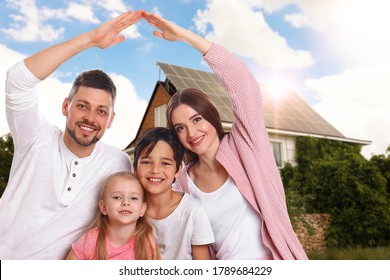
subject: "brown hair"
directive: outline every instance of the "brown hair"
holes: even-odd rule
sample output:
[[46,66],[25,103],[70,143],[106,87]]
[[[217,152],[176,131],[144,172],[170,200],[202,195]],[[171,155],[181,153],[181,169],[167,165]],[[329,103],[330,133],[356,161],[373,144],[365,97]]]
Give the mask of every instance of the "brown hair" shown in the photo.
[[[145,216],[138,218],[135,233],[135,251],[137,260],[157,260],[161,259],[158,247],[156,241],[154,237],[152,228]],[[96,260],[107,260],[107,256],[106,245],[105,240],[108,227],[108,216],[102,214],[99,208],[98,210],[95,219],[91,227],[97,227],[99,231],[97,240],[96,249]],[[107,191],[107,187],[111,181],[115,178],[119,177],[130,180],[138,180],[132,172],[122,171],[123,172],[118,172],[111,175],[106,179],[101,190],[100,194],[99,201],[105,198]],[[152,252],[152,257],[149,256],[149,247]],[[145,190],[142,188],[143,192]]]
[[109,75],[98,69],[93,70],[88,70],[81,73],[77,76],[73,83],[70,91],[68,97],[70,101],[71,101],[78,91],[81,86],[104,90],[111,95],[112,99],[112,106],[114,107],[117,91],[116,87]]
[[[218,110],[212,102],[209,96],[200,90],[193,88],[188,88],[181,91],[176,92],[170,100],[167,106],[166,115],[168,126],[170,129],[174,130],[171,118],[172,113],[175,108],[182,104],[189,106],[196,111],[215,128],[218,136],[221,141],[226,133],[223,128]],[[188,162],[194,162],[198,160],[198,156],[194,153],[186,149],[186,155],[185,160]]]
[[184,148],[181,144],[176,134],[173,130],[167,128],[161,127],[155,127],[146,130],[137,140],[134,149],[134,154],[133,165],[136,171],[138,167],[138,161],[140,158],[142,152],[145,151],[145,155],[148,156],[153,150],[159,141],[163,141],[169,145],[173,152],[174,159],[176,164],[176,172],[178,172],[184,157]]

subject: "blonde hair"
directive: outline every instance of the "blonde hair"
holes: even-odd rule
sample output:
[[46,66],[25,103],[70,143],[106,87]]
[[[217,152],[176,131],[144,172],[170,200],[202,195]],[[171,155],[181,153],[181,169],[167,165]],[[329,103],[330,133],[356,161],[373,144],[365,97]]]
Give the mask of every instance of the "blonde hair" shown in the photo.
[[[145,216],[138,218],[136,225],[135,236],[135,251],[137,260],[157,260],[161,259],[159,251],[155,237],[154,237],[152,228],[150,224],[147,220]],[[97,239],[96,248],[96,260],[107,260],[106,241],[106,236],[108,228],[108,216],[104,215],[98,207],[96,216],[92,225],[92,227],[97,227],[99,231]],[[119,177],[130,180],[134,180],[138,181],[137,177],[131,172],[127,171],[122,171],[113,174],[108,177],[105,181],[101,189],[100,194],[99,201],[104,199],[107,191],[107,187],[112,180]],[[149,256],[149,249],[151,250],[153,256]],[[144,191],[143,187],[142,189],[143,193]],[[143,197],[144,199],[144,192]]]

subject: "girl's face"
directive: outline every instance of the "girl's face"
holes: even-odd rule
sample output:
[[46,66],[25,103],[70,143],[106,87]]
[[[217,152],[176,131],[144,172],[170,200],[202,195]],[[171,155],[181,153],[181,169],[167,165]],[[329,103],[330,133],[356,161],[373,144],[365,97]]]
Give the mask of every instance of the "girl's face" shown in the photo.
[[147,148],[142,151],[138,159],[136,173],[142,185],[149,194],[154,195],[170,192],[172,187],[173,182],[179,175],[180,169],[176,173],[176,163],[174,157],[173,151],[169,144],[164,141],[159,140],[156,144],[153,150],[147,156],[146,153]]
[[172,123],[174,129],[177,134],[180,141],[185,148],[194,153],[200,156],[207,153],[216,153],[219,146],[220,141],[217,134],[216,129],[205,119],[196,111],[191,107],[185,104],[181,104],[176,108],[172,111],[171,118]]
[[139,181],[133,178],[114,177],[107,186],[105,197],[99,203],[99,208],[104,215],[108,215],[110,225],[113,224],[122,224],[120,225],[136,224],[138,218],[143,216],[146,210],[146,202],[144,202],[143,189]]

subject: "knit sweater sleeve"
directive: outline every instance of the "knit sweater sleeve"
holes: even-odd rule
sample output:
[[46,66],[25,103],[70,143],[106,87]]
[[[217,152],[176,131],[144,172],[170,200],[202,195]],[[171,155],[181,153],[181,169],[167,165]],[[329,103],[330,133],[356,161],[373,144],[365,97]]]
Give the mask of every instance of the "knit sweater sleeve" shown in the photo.
[[[264,167],[259,170],[253,170],[253,173],[260,174],[261,178],[267,178],[271,180],[273,184],[266,184],[273,187],[272,192],[277,192],[277,196],[284,201],[285,198],[284,191],[279,172],[272,151],[263,116],[262,97],[260,87],[258,82],[245,64],[239,59],[220,45],[214,44],[204,58],[223,84],[230,98],[233,108],[234,122],[228,141],[234,142],[234,146],[245,158],[243,163],[248,172],[260,164]],[[247,155],[252,155],[252,157],[245,157]],[[250,158],[254,159],[251,162]],[[258,190],[254,189],[255,193]]]
[[233,111],[235,119],[235,124],[242,127],[245,126],[248,130],[245,134],[246,137],[252,137],[256,135],[251,129],[254,128],[263,128],[262,109],[261,105],[262,101],[260,90],[258,83],[246,65],[234,55],[221,46],[214,43],[210,49],[204,57],[205,60],[220,80],[225,88],[230,98],[233,107]]

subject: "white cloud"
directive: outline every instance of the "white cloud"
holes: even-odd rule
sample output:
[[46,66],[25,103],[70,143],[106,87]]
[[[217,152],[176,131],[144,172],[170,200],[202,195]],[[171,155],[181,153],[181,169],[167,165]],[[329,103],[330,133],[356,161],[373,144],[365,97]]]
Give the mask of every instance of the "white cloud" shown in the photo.
[[295,27],[298,28],[306,28],[315,30],[320,31],[326,29],[333,19],[332,19],[335,8],[340,4],[340,1],[334,0],[322,0],[312,1],[298,0],[292,1],[285,1],[286,5],[293,4],[300,10],[296,13],[287,14],[284,19]]
[[81,21],[82,22],[84,22],[96,24],[100,23],[100,21],[94,14],[92,7],[75,3],[71,2],[67,8],[66,9],[66,14],[68,17],[72,17]]
[[[284,19],[295,27],[298,28],[308,28],[316,30],[320,30],[326,27],[327,18],[332,14],[331,11],[336,5],[340,4],[340,1],[336,0],[318,0],[314,1],[300,0],[242,0],[247,2],[251,7],[263,10],[266,14],[271,14],[282,11],[285,7],[294,6],[299,11],[289,14],[285,14]],[[350,1],[348,0],[342,0],[345,1]]]
[[51,76],[38,84],[37,88],[38,94],[39,92],[38,98],[40,110],[45,117],[52,123],[56,125],[59,129],[64,130],[65,128],[65,118],[61,112],[62,104],[64,99],[68,94],[71,87],[71,83],[64,83],[54,76]]
[[130,39],[134,39],[142,37],[138,30],[137,25],[133,25],[129,27],[121,32],[121,34],[125,36],[125,37]]
[[[62,27],[56,28],[46,22],[52,19],[59,19],[65,21],[69,21],[74,19],[82,23],[100,24],[101,22],[94,12],[99,7],[109,12],[109,19],[117,16],[128,9],[122,0],[113,1],[98,1],[94,0],[90,1],[83,1],[83,3],[69,2],[67,8],[58,8],[54,9],[44,6],[37,6],[36,0],[7,0],[7,4],[15,8],[16,13],[9,16],[13,21],[8,28],[2,29],[2,31],[16,41],[26,42],[37,41],[42,41],[51,42],[57,40],[63,35],[65,28]],[[142,37],[135,24],[122,32],[123,35],[128,38],[137,38]]]
[[311,25],[311,21],[310,20],[306,15],[298,13],[294,13],[292,14],[288,14],[284,16],[284,19],[292,24],[293,26],[297,28],[306,27]]
[[[280,69],[303,68],[313,65],[314,61],[309,52],[302,50],[296,50],[290,47],[285,39],[271,29],[271,27],[267,24],[261,11],[256,11],[254,7],[244,2],[233,0],[214,0],[208,1],[207,8],[202,11],[198,11],[195,20],[195,24],[198,31],[206,34],[205,36],[212,41],[218,42],[237,54],[253,59],[261,66],[274,69]],[[210,33],[207,28],[209,24],[213,27]]]
[[70,2],[67,8],[61,9],[53,9],[46,7],[41,7],[39,10],[40,21],[44,22],[51,19],[59,19],[64,21],[68,21],[73,18],[83,23],[88,23],[97,24],[101,21],[95,16],[91,6],[83,5],[74,2]]
[[[121,149],[123,149],[134,139],[147,105],[146,101],[139,98],[131,81],[125,77],[114,73],[109,73],[113,80],[117,88],[117,98],[115,106],[116,115],[112,127],[107,131],[102,140]],[[71,87],[71,83],[65,83],[58,79],[55,74],[40,83],[37,88],[39,95],[39,103],[40,109],[44,115],[62,130],[65,128],[65,118],[61,112],[61,108],[63,100],[68,94]],[[20,54],[0,44],[0,77],[0,87],[5,88],[4,82],[8,68],[24,57]],[[0,103],[0,114],[1,118],[0,129],[0,135],[4,135],[10,131],[5,120],[4,92],[1,99],[4,101]]]
[[390,23],[390,17],[387,15],[390,8],[390,2],[386,0],[358,1],[354,0],[319,0],[315,1],[299,0],[247,0],[251,5],[265,10],[270,13],[278,11],[289,6],[294,5],[297,11],[293,13],[285,14],[284,19],[296,28],[302,28],[311,29],[318,32],[318,37],[312,39],[317,41],[316,44],[318,48],[327,49],[331,52],[335,60],[339,60],[339,64],[354,64],[365,63],[375,60],[376,62],[381,61],[382,57],[387,56],[390,48],[390,38],[387,34]]
[[160,16],[162,16],[162,13],[157,6],[154,6],[151,11],[151,12]]
[[117,97],[115,105],[115,109],[116,115],[111,128],[106,133],[103,139],[104,142],[109,143],[122,149],[124,149],[134,138],[144,115],[148,102],[138,97],[132,82],[125,77],[114,73],[109,73],[113,80],[117,88]]
[[[95,4],[103,8],[108,11],[116,13],[122,13],[129,9],[123,0],[93,0],[91,4],[89,5],[95,5]],[[87,3],[89,2],[91,1],[87,1]]]
[[264,9],[267,13],[271,13],[275,12],[279,10],[291,2],[293,2],[290,0],[244,0],[245,2],[254,7]]
[[318,93],[318,102],[314,107],[314,109],[347,137],[350,138],[373,141],[371,145],[364,147],[363,154],[369,158],[372,153],[377,154],[384,154],[388,145],[390,145],[390,111],[388,107],[390,103],[390,81],[387,74],[390,73],[390,63],[383,63],[372,66],[357,68],[347,70],[342,73],[317,79],[311,79],[307,80],[307,86]]
[[13,14],[9,16],[14,20],[11,24],[9,28],[1,30],[15,40],[24,42],[33,41],[52,41],[57,39],[61,36],[64,31],[63,27],[56,29],[49,25],[45,24],[42,20],[39,15],[39,11],[34,0],[18,0],[12,1],[8,0],[7,3],[11,4],[21,13],[16,15]]
[[157,45],[155,43],[152,42],[148,43],[137,49],[143,52],[151,52],[152,49],[157,47]]

